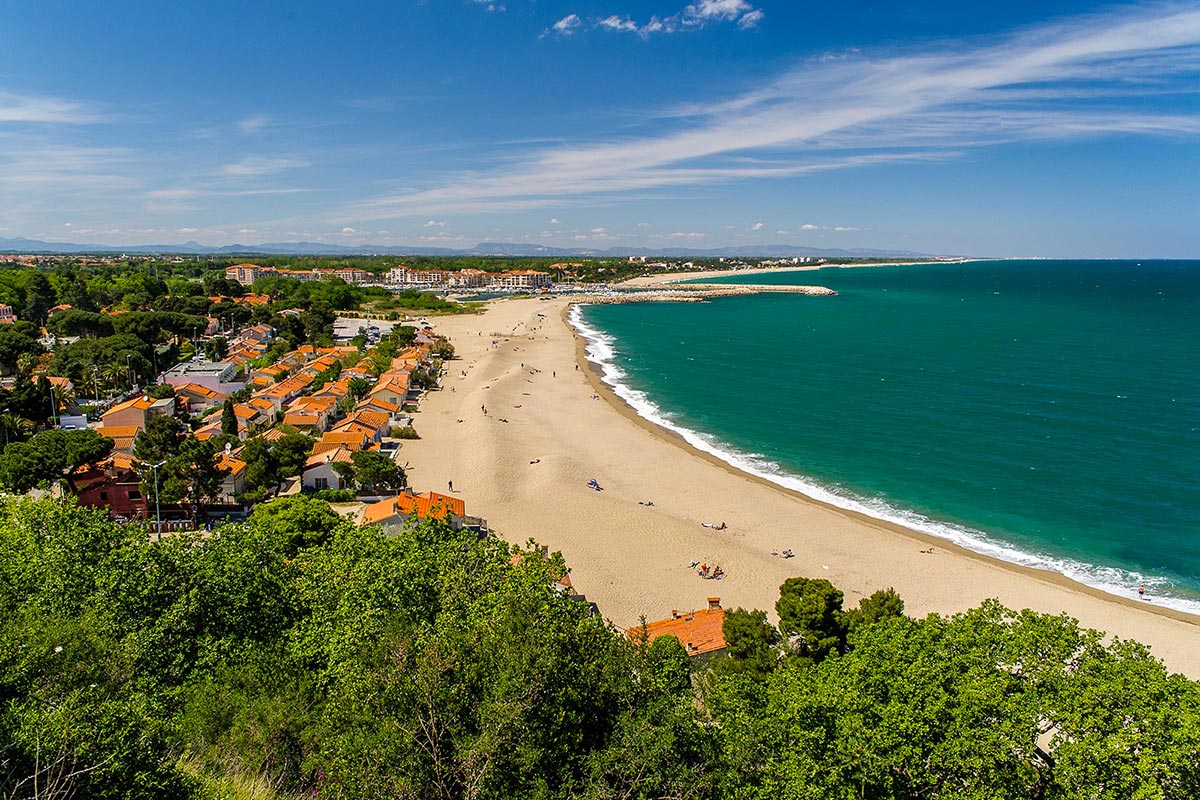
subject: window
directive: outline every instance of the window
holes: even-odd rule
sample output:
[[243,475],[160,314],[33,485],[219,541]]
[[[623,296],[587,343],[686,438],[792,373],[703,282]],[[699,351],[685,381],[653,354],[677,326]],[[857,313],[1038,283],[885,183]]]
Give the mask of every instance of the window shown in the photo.
[[316,478],[315,481],[315,485],[318,490],[327,489],[328,487],[328,480],[324,478]]
[[136,490],[130,490],[128,495],[128,499],[133,500],[140,500],[141,496],[140,491]]
[[104,491],[99,493],[99,499],[103,502],[107,502],[108,498],[108,493]]

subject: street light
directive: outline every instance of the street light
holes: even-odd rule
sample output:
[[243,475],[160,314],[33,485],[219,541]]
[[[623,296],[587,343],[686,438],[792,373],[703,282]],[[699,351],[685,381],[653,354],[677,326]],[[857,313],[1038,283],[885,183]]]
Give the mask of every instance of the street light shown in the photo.
[[96,404],[99,405],[99,379],[98,374],[99,370],[98,365],[93,365],[94,385],[95,396]]
[[161,514],[160,495],[157,469],[165,464],[165,459],[152,466],[154,478],[156,511],[156,540],[161,542]]
[[127,353],[126,357],[127,363],[127,371],[129,372],[131,383],[131,390],[135,383],[135,377],[131,365],[131,354]]

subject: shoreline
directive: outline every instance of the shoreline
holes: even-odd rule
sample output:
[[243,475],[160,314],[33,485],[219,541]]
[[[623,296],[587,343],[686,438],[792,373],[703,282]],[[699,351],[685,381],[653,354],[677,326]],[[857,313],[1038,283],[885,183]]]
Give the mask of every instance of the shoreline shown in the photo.
[[[564,554],[575,586],[619,628],[669,616],[673,609],[704,608],[707,596],[721,596],[723,606],[773,610],[780,583],[796,575],[826,577],[845,594],[847,608],[878,589],[893,587],[903,596],[909,616],[959,613],[995,597],[1010,608],[1069,614],[1084,626],[1146,643],[1171,670],[1200,678],[1200,618],[1090,589],[1063,576],[986,557],[938,538],[830,505],[739,470],[642,417],[600,381],[586,355],[583,338],[566,320],[567,298],[494,300],[482,316],[442,318],[438,327],[453,343],[460,358],[447,363],[442,388],[425,397],[414,422],[423,439],[404,442],[401,459],[411,462],[410,482],[417,491],[444,489],[452,479],[454,495],[466,501],[468,513],[486,517],[492,530],[510,542],[536,541]],[[694,560],[722,566],[726,576],[722,581],[703,580],[687,565]],[[729,529],[718,533],[700,523],[728,521]],[[771,555],[786,548],[796,553],[791,561]],[[602,492],[586,487],[590,478],[598,479]]]
[[591,359],[587,352],[588,340],[568,318],[569,310],[579,303],[563,309],[563,320],[577,338],[576,357],[593,387],[614,409],[639,426],[695,456],[723,469],[803,502],[816,504],[850,519],[904,535],[923,545],[943,548],[965,558],[977,559],[1040,580],[1047,580],[1066,588],[1090,594],[1101,600],[1116,602],[1141,611],[1149,611],[1196,626],[1200,634],[1200,615],[1180,609],[1159,605],[1109,592],[1074,579],[1056,570],[1022,564],[975,550],[944,537],[918,530],[890,520],[828,502],[744,469],[717,455],[695,446],[683,435],[644,416],[605,381],[602,373],[603,365]]

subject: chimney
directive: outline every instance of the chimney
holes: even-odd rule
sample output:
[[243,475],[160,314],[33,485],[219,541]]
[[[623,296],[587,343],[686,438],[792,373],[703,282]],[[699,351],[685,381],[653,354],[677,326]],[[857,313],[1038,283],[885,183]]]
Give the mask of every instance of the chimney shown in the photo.
[[709,610],[716,610],[721,608],[720,601],[720,597],[707,597],[708,607]]
[[677,609],[672,609],[671,614],[672,619],[677,619],[679,618],[679,614]]

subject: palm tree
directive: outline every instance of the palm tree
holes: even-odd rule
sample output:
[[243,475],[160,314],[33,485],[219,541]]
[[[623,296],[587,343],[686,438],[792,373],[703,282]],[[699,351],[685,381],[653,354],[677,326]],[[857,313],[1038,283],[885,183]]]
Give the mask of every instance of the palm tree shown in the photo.
[[104,380],[108,383],[112,385],[115,389],[128,384],[128,371],[125,364],[121,364],[113,363],[101,369]]
[[13,439],[23,439],[31,433],[33,429],[33,424],[31,421],[11,412],[0,413],[0,427],[4,429],[5,443],[6,446]]

